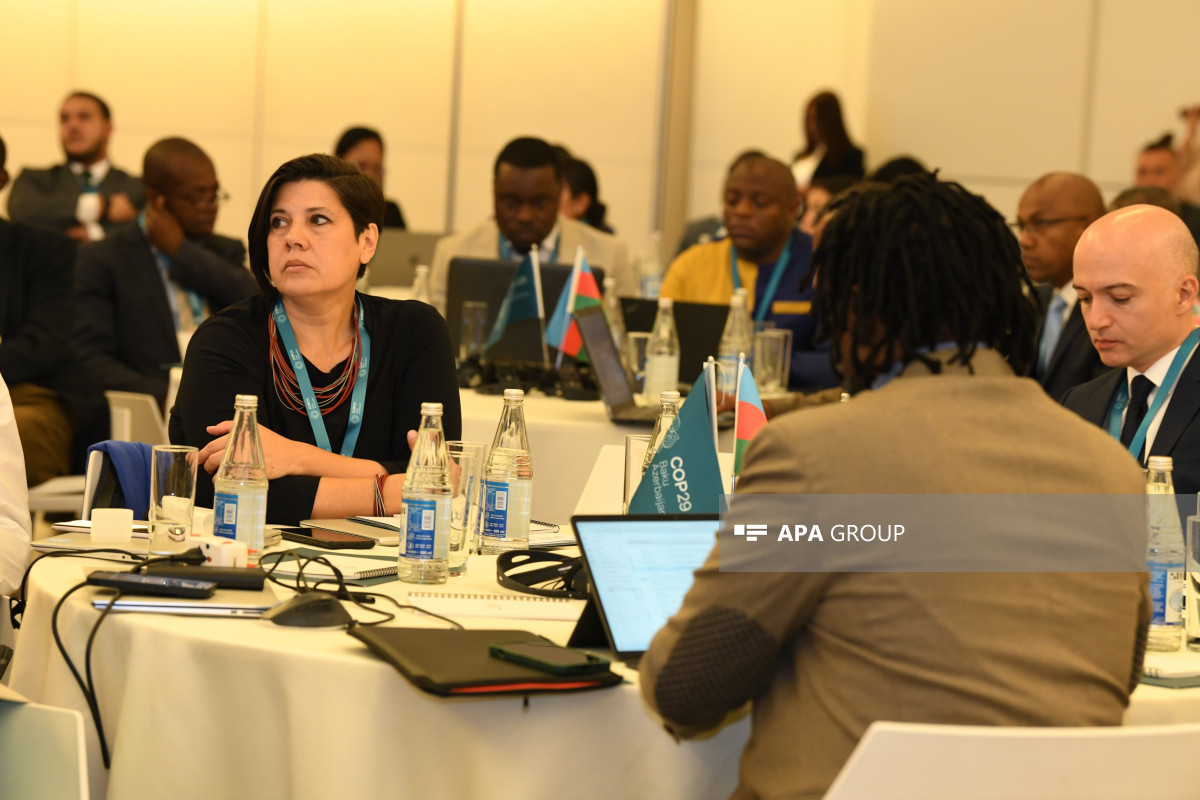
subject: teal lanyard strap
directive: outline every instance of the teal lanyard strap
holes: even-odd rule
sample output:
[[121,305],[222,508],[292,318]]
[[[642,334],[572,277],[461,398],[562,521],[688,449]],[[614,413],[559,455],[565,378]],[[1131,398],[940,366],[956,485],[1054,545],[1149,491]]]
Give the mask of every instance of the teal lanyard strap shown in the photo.
[[[790,257],[790,252],[793,236],[789,235],[779,258],[774,265],[772,274],[762,298],[755,305],[755,320],[759,322],[764,320],[772,304]],[[737,264],[738,257],[736,249],[731,242],[730,257],[732,279],[735,290],[742,286]]]
[[[318,446],[328,452],[333,452],[319,406],[290,322],[281,299],[278,299],[273,309],[276,326],[282,338],[302,393],[306,412]],[[348,457],[352,457],[360,431],[364,408],[370,357],[370,337],[365,328],[365,320],[361,300],[357,300],[357,321],[361,350],[355,385],[352,391],[349,421],[340,454]]]
[[[1155,392],[1155,397],[1129,445],[1129,453],[1137,459],[1143,448],[1149,427],[1174,387],[1184,366],[1200,341],[1200,328],[1195,328],[1188,336],[1181,345],[1173,358],[1168,371],[1162,383]],[[1119,383],[1110,413],[1108,427],[1111,436],[1118,441],[1121,439],[1122,415],[1129,402],[1128,382],[1123,378]]]
[[[509,261],[513,259],[514,252],[511,244],[502,233],[498,235],[498,242],[499,260],[504,261]],[[559,246],[561,242],[561,230],[550,253],[549,258],[540,258],[540,263],[544,265],[557,263],[559,250]]]

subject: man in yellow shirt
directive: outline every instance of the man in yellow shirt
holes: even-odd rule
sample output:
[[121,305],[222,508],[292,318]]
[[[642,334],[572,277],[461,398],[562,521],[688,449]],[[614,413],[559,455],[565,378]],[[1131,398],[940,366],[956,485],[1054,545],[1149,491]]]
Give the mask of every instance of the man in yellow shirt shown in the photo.
[[773,322],[776,327],[793,330],[790,387],[810,392],[839,384],[829,361],[828,344],[816,344],[816,322],[812,312],[812,286],[808,273],[812,249],[812,237],[794,227],[800,201],[789,167],[758,152],[747,152],[734,161],[725,182],[722,211],[728,239],[693,246],[671,262],[659,295],[686,302],[728,304],[736,287],[748,287],[749,311],[754,322]]

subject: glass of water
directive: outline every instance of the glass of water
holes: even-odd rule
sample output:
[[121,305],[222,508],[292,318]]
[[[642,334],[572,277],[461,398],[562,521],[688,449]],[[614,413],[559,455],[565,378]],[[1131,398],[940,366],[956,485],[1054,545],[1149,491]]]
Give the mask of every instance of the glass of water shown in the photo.
[[626,370],[633,392],[639,394],[643,392],[645,381],[645,369],[648,346],[651,336],[650,332],[627,332],[626,337]]
[[159,445],[153,448],[151,466],[151,489],[149,511],[150,532],[149,551],[153,554],[170,554],[185,551],[191,527],[197,475],[197,448],[189,446]]
[[479,442],[448,441],[446,445],[450,466],[452,488],[449,557],[449,568],[452,575],[465,572],[469,553],[476,548],[482,508],[482,480],[486,446]]
[[783,328],[761,330],[754,335],[753,371],[760,392],[764,395],[777,395],[786,393],[789,381],[792,350],[792,330]]

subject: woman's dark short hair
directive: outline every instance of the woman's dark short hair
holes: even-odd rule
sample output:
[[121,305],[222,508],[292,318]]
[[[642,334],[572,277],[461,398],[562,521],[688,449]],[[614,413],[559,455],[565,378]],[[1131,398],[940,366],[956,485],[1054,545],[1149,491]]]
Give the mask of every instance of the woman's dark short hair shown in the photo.
[[365,127],[354,127],[345,131],[341,136],[335,146],[335,155],[340,158],[344,158],[348,152],[362,142],[370,140],[378,142],[381,150],[385,147],[381,136],[376,130]]
[[[336,157],[323,154],[311,154],[293,159],[280,166],[269,178],[261,193],[251,220],[248,232],[250,268],[263,292],[269,297],[276,297],[279,293],[270,280],[267,240],[271,230],[271,212],[280,188],[286,184],[306,180],[320,181],[332,188],[352,219],[357,237],[372,223],[379,229],[383,228],[384,200],[381,188],[353,164]],[[359,265],[359,278],[365,273],[365,265]]]

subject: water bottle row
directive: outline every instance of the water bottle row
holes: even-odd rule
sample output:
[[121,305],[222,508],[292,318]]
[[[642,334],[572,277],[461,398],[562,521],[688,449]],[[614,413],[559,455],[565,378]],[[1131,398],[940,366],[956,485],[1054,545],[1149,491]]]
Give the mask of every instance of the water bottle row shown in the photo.
[[1200,504],[1196,514],[1187,518],[1188,538],[1185,542],[1172,480],[1173,461],[1170,457],[1151,456],[1148,463],[1147,478],[1147,524],[1148,532],[1146,561],[1149,572],[1152,613],[1147,649],[1161,652],[1178,650],[1185,635],[1189,650],[1200,650],[1200,564],[1197,557],[1200,552]]

